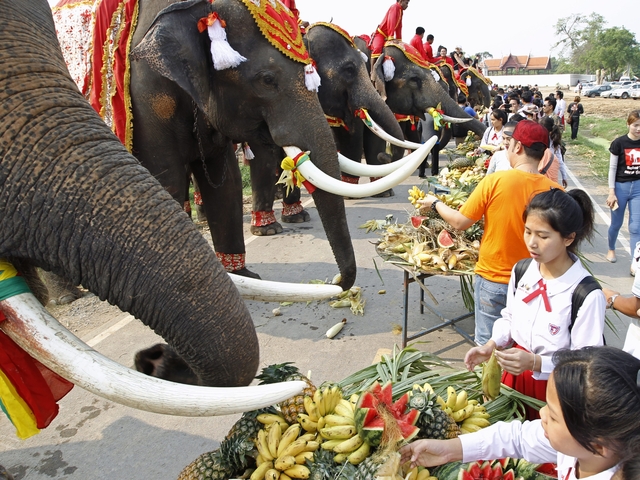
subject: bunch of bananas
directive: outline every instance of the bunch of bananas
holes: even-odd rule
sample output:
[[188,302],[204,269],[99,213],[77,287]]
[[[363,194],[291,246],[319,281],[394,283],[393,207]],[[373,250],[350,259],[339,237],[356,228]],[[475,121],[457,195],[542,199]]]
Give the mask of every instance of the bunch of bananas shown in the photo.
[[343,463],[347,461],[352,464],[356,465],[362,462],[371,452],[369,444],[363,440],[361,436],[357,433],[357,429],[355,423],[355,407],[353,403],[347,400],[341,399],[334,409],[334,413],[326,415],[323,419],[324,427],[319,430],[319,436],[325,440],[320,445],[323,450],[327,450],[336,453],[333,460],[337,463]]
[[474,399],[469,400],[466,390],[456,391],[454,387],[450,386],[447,389],[447,399],[443,410],[450,415],[460,426],[461,433],[469,433],[486,427],[490,425],[489,416],[484,406]]
[[306,414],[298,414],[298,421],[304,430],[310,433],[315,433],[324,427],[324,422],[323,418],[327,415],[333,413],[336,407],[342,399],[342,393],[339,386],[335,385],[331,387],[318,388],[314,393],[313,398],[309,396],[305,396],[303,400]]
[[476,185],[485,175],[485,171],[483,167],[479,166],[475,166],[471,167],[467,167],[447,169],[446,168],[441,171],[439,178],[439,182],[444,186],[453,188],[461,186],[467,186]]
[[420,466],[416,466],[409,471],[404,475],[404,480],[438,480],[436,476],[431,476],[430,471],[426,468]]
[[[280,420],[275,419],[264,429],[259,430],[255,443],[259,454],[256,459],[257,467],[251,475],[249,480],[274,480],[307,479],[311,474],[305,463],[313,459],[313,452],[319,448],[319,443],[316,439],[316,434],[308,433],[300,436],[301,428],[299,424],[290,425],[283,433]],[[272,415],[273,418],[279,415]]]
[[420,189],[416,186],[414,186],[408,191],[409,195],[408,199],[412,205],[416,206],[418,200],[424,199],[426,195],[425,192]]

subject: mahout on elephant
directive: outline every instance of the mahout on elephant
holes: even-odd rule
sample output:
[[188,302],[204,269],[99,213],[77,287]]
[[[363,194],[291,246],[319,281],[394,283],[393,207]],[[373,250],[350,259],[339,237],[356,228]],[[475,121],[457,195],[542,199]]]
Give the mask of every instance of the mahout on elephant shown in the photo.
[[[122,367],[91,349],[56,322],[30,293],[20,293],[1,300],[0,307],[7,320],[0,323],[3,332],[47,367],[96,394],[133,407],[158,412],[185,415],[228,414],[275,403],[269,397],[290,398],[292,386],[298,392],[301,385],[280,386],[272,390],[203,388],[199,385],[224,387],[246,385],[253,380],[259,361],[258,340],[251,317],[241,297],[205,239],[158,180],[129,153],[82,96],[68,73],[56,37],[50,9],[45,0],[26,1],[6,0],[0,3],[3,27],[0,31],[0,150],[0,257],[15,261],[19,265],[38,267],[67,278],[136,317],[165,339],[186,364],[198,385],[182,385],[153,378]],[[277,73],[260,67],[252,88],[273,91]],[[206,2],[185,2],[179,6],[191,19],[205,17],[212,6]],[[215,5],[227,7],[224,13],[232,24],[234,15],[249,16],[238,2],[219,0]],[[262,54],[275,57],[276,53],[263,49]],[[322,139],[332,140],[328,130]],[[152,104],[158,97],[145,99]]]
[[468,94],[466,95],[472,107],[477,105],[481,105],[485,108],[489,108],[492,102],[491,83],[480,71],[473,67],[469,67],[460,73],[460,80],[468,87]]
[[432,159],[432,175],[437,175],[439,164],[439,151],[445,148],[451,137],[451,128],[446,127],[445,122],[463,123],[468,129],[481,136],[487,127],[463,111],[435,79],[428,64],[415,56],[402,42],[390,41],[385,44],[384,55],[380,57],[374,66],[372,76],[377,87],[386,98],[386,102],[394,113],[404,115],[411,115],[421,119],[423,139],[436,135],[439,140],[431,151]]

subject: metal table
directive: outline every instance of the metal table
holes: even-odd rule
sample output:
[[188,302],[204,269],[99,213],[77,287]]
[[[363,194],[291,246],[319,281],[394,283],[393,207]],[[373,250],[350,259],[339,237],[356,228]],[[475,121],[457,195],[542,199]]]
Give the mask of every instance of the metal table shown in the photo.
[[[466,340],[475,346],[474,338],[468,334],[457,326],[456,322],[474,316],[473,312],[469,312],[451,319],[447,318],[431,304],[425,301],[425,291],[435,304],[437,302],[433,295],[426,287],[424,283],[425,279],[434,276],[460,276],[461,274],[452,272],[432,273],[418,273],[411,269],[403,265],[395,264],[403,270],[404,276],[403,286],[404,288],[403,323],[402,328],[402,348],[406,347],[408,341],[414,340],[446,326],[451,326]],[[438,325],[428,328],[410,336],[408,334],[408,310],[409,286],[413,283],[417,283],[420,288],[420,314],[424,314],[425,307],[438,317],[442,321]]]

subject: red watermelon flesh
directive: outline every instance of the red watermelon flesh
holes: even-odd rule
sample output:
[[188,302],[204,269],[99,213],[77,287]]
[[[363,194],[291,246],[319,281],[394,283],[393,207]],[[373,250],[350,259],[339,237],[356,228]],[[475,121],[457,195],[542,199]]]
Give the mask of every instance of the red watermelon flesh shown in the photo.
[[513,470],[514,469],[511,469],[509,470],[503,474],[502,479],[505,480],[515,480],[515,474]]
[[423,224],[421,223],[429,217],[423,216],[411,216],[411,222],[414,228],[418,228]]
[[420,412],[414,410],[405,411],[409,398],[406,394],[393,404],[392,397],[392,384],[389,382],[383,386],[377,382],[372,385],[369,391],[362,394],[358,403],[356,413],[356,423],[360,436],[373,446],[380,445],[385,427],[385,417],[391,416],[398,426],[401,435],[407,440],[412,438],[419,432],[419,428],[415,426]]

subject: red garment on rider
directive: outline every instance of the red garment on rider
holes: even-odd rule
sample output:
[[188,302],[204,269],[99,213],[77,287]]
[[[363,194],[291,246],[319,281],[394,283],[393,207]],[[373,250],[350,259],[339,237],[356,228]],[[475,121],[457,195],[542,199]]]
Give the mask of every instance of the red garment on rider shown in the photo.
[[300,16],[298,9],[296,7],[295,0],[282,0],[282,2],[294,15],[297,20],[299,20]]
[[422,59],[426,60],[427,59],[427,55],[422,41],[422,37],[417,34],[411,39],[410,44],[412,46],[417,50],[420,55]]
[[425,54],[425,59],[430,63],[436,63],[436,59],[433,55],[432,45],[427,42],[426,41],[423,45],[424,50]]
[[436,58],[436,61],[440,61],[443,60],[451,66],[453,70],[454,65],[453,60],[447,55],[443,56],[440,56]]
[[372,54],[377,56],[381,54],[386,41],[394,38],[398,40],[402,40],[402,26],[403,10],[399,2],[395,2],[388,10],[383,20],[379,25],[374,35],[372,42]]

